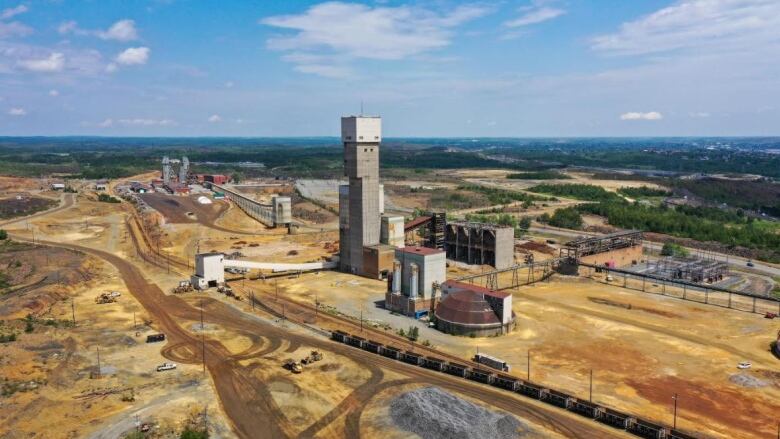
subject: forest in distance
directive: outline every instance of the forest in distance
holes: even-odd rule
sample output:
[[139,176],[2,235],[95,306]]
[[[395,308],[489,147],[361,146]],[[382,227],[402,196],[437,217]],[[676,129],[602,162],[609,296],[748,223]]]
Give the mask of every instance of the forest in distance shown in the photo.
[[[442,169],[506,169],[508,181],[540,180],[530,191],[539,195],[467,185],[462,189],[481,192],[494,204],[542,202],[552,196],[594,201],[553,215],[548,220],[570,228],[579,228],[578,214],[595,214],[607,218],[611,226],[633,228],[701,241],[716,242],[725,246],[751,249],[759,259],[780,261],[780,243],[776,219],[780,216],[780,138],[714,138],[494,139],[387,139],[380,146],[380,164],[384,179],[430,174]],[[342,151],[338,138],[108,138],[102,137],[20,138],[0,137],[0,174],[33,177],[55,175],[61,178],[121,178],[159,168],[163,154],[175,158],[186,155],[200,172],[225,173],[240,179],[261,177],[286,178],[340,178],[342,174]],[[641,180],[666,189],[624,188],[612,193],[598,186],[569,183],[565,171],[591,172],[594,179]],[[689,197],[701,200],[702,206],[669,208],[658,201],[666,197]]]

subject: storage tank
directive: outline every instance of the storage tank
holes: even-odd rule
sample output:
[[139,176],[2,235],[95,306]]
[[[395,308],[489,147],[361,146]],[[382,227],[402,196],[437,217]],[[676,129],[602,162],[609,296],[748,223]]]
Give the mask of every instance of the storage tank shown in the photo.
[[417,298],[419,289],[418,290],[419,284],[419,268],[417,264],[413,263],[410,264],[411,272],[410,274],[409,295],[410,298]]

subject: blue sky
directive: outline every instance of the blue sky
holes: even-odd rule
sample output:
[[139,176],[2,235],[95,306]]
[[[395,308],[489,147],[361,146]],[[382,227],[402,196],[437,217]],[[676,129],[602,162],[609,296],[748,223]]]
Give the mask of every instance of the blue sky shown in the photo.
[[359,112],[361,100],[367,113],[383,115],[385,136],[657,136],[680,135],[780,135],[780,0],[539,0],[484,2],[433,1],[319,2],[290,1],[238,2],[95,0],[0,1],[0,6],[0,135],[261,136],[301,136],[338,135],[339,115]]

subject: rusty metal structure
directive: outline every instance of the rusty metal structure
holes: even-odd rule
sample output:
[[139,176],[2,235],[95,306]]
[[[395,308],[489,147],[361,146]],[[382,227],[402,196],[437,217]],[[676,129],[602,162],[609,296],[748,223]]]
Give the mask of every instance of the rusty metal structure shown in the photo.
[[654,263],[648,260],[647,267],[643,273],[654,274],[669,279],[674,279],[683,280],[695,283],[715,283],[721,281],[726,276],[728,276],[728,266],[725,262],[709,259],[704,259],[693,257],[679,257],[670,256],[657,259]]
[[404,226],[404,232],[406,236],[407,245],[418,245],[441,250],[445,250],[445,229],[447,224],[445,212],[433,212],[426,215],[418,217],[405,223]]
[[560,249],[560,257],[572,260],[578,260],[583,257],[587,256],[635,246],[642,245],[643,237],[643,232],[636,230],[628,230],[599,236],[579,238],[568,242]]

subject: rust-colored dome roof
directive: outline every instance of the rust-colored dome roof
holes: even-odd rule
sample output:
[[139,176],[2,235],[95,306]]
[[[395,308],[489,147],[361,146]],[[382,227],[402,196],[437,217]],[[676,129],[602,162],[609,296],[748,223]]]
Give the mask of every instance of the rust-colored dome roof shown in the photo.
[[501,322],[495,312],[484,298],[484,294],[463,288],[465,289],[457,289],[448,294],[437,306],[435,310],[435,318],[451,323],[464,325],[485,326],[500,326]]

